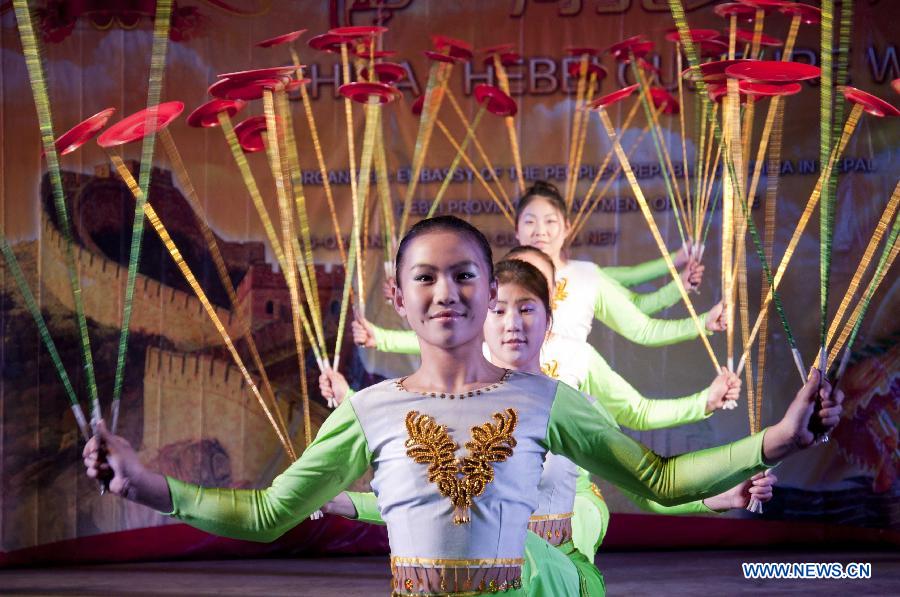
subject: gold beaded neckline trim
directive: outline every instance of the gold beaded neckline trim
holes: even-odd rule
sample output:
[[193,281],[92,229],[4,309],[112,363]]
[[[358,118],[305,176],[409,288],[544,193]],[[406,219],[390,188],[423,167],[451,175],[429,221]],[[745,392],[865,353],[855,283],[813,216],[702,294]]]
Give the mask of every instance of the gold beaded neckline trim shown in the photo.
[[399,379],[394,381],[394,385],[397,390],[410,393],[416,393],[424,396],[437,397],[443,399],[458,399],[462,400],[468,397],[473,397],[493,390],[501,386],[507,382],[513,371],[507,368],[499,381],[484,387],[456,394],[440,392],[412,392],[403,385],[408,376]]

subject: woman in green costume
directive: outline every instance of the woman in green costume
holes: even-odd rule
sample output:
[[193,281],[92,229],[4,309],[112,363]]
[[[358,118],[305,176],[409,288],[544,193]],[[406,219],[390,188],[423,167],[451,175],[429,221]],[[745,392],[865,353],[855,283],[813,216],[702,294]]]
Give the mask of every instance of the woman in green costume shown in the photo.
[[392,551],[393,595],[447,595],[455,593],[525,595],[520,574],[529,519],[546,452],[557,453],[628,490],[668,506],[715,495],[813,443],[810,421],[830,432],[839,420],[842,400],[814,370],[779,422],[759,433],[724,446],[672,457],[660,457],[619,431],[578,392],[550,378],[500,369],[483,358],[482,345],[483,322],[496,300],[490,248],[481,233],[458,218],[442,217],[420,221],[403,237],[398,253],[394,306],[423,340],[421,365],[412,375],[366,388],[336,408],[303,454],[264,490],[204,488],[156,473],[144,467],[127,441],[101,428],[83,450],[87,476],[108,478],[110,491],[202,529],[230,537],[267,541],[280,536],[357,479],[370,464],[374,470],[373,485],[388,531]]
[[[551,311],[547,275],[529,263],[515,259],[496,263],[495,270],[498,283],[498,297],[496,307],[489,312],[484,326],[484,337],[490,353],[489,358],[496,365],[514,370],[541,373],[542,346],[550,333]],[[563,457],[548,454],[539,486],[538,507],[530,519],[529,530],[554,545],[572,561],[578,572],[582,595],[602,595],[603,579],[593,562],[593,557],[586,557],[573,541],[573,527],[577,528],[578,512],[572,517],[580,468]],[[777,479],[759,474],[753,482],[749,480],[722,494],[709,498],[705,502],[667,508],[631,494],[626,494],[645,509],[673,514],[726,509],[733,505],[735,496],[755,494],[763,503],[771,498],[771,487]],[[383,525],[373,493],[345,492],[324,506],[323,512]],[[324,395],[340,402],[351,392],[340,373],[320,376],[320,387]],[[522,574],[533,579],[540,579],[540,567],[548,564],[536,558],[527,558],[537,569],[526,564]],[[526,543],[526,555],[533,550],[542,553],[530,543]],[[590,538],[592,546],[597,533]]]

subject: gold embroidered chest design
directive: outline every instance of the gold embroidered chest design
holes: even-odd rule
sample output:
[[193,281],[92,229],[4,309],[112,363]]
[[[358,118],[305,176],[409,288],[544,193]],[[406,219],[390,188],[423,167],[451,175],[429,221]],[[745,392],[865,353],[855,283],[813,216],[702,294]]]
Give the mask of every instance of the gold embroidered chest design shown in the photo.
[[551,300],[551,309],[555,310],[560,302],[564,301],[568,297],[568,293],[566,290],[567,282],[567,278],[560,278],[556,283],[554,295]]
[[454,506],[454,524],[462,524],[470,522],[469,510],[475,498],[483,494],[486,488],[494,479],[493,463],[503,462],[512,456],[517,441],[513,435],[518,419],[517,410],[509,408],[501,413],[494,413],[492,418],[495,423],[489,422],[471,428],[471,439],[465,444],[468,454],[461,458],[456,458],[455,453],[459,446],[448,433],[445,425],[439,425],[433,417],[411,410],[406,417],[406,425],[409,437],[406,441],[407,455],[419,464],[427,464],[428,480],[436,484],[441,494],[449,498]]
[[553,359],[541,365],[541,372],[545,375],[551,378],[556,379],[558,378],[558,370],[559,364],[557,360]]

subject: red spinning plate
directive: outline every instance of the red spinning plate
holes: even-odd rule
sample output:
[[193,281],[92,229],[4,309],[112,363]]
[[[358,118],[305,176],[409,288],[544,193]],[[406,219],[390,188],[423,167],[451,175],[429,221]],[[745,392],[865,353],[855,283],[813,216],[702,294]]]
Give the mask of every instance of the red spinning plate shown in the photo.
[[[383,62],[374,65],[374,72],[376,80],[381,83],[390,84],[402,80],[406,77],[407,73],[406,69],[401,64]],[[369,77],[369,68],[362,68],[360,75],[367,81]]]
[[498,116],[514,116],[517,112],[517,104],[513,99],[499,88],[495,86],[484,84],[479,84],[474,89],[476,101],[484,106],[491,113]]
[[602,50],[598,48],[582,46],[569,46],[564,48],[565,52],[571,56],[581,56],[586,54],[592,56],[599,56],[602,52]]
[[847,100],[853,103],[862,105],[865,111],[870,114],[877,117],[891,116],[892,117],[900,116],[900,111],[895,106],[876,96],[853,87],[849,86],[839,86],[839,89],[844,95]]
[[302,86],[307,84],[311,82],[311,79],[307,78],[297,79],[292,80],[285,85],[285,92],[292,92],[298,90]]
[[372,36],[384,33],[388,31],[388,28],[381,26],[346,26],[331,29],[327,32],[330,34],[350,39]]
[[[690,29],[688,32],[691,41],[696,43],[702,41],[716,38],[719,34],[718,30],[708,29]],[[676,29],[672,29],[666,33],[665,38],[667,41],[674,42],[681,42],[681,37],[679,31]]]
[[276,78],[289,77],[302,68],[302,65],[298,66],[289,65],[287,66],[273,67],[249,70],[216,75],[220,79],[230,79],[236,81],[244,82],[262,79],[272,79]]
[[473,54],[473,49],[472,45],[462,40],[439,34],[433,34],[431,38],[433,46],[438,50],[449,50],[449,55],[466,61],[472,60]]
[[516,45],[512,43],[504,43],[486,47],[479,51],[483,54],[489,56],[493,54],[498,53],[502,54],[508,52],[513,51]]
[[230,118],[247,106],[245,102],[241,100],[217,99],[219,98],[208,101],[197,108],[187,117],[187,125],[194,127],[200,127],[207,128],[219,126],[218,113],[226,110]]
[[376,97],[380,104],[388,103],[398,98],[400,94],[397,90],[390,86],[383,83],[371,82],[357,82],[342,85],[338,89],[339,93],[343,96],[357,103],[368,104],[370,97]]
[[239,100],[250,101],[262,98],[265,89],[274,89],[287,83],[288,78],[260,78],[262,79],[242,81],[230,79],[222,79],[209,87],[208,93],[214,97],[222,99]]
[[[587,65],[587,75],[594,74],[598,82],[604,79],[608,74],[607,70],[602,66],[598,64],[589,62]],[[580,69],[581,65],[580,62],[570,62],[567,68],[568,74],[570,78],[576,78],[580,77]]]
[[412,103],[411,108],[413,115],[417,116],[421,115],[424,105],[425,94],[421,95]]
[[680,107],[677,99],[664,89],[659,87],[651,87],[649,91],[654,105],[657,109],[663,107],[662,114],[678,114]]
[[638,43],[632,44],[623,49],[612,52],[613,57],[618,61],[627,63],[630,59],[631,53],[637,58],[641,58],[647,55],[652,49],[653,51],[654,43],[650,41],[644,41]]
[[352,42],[352,38],[343,37],[343,36],[326,33],[311,38],[307,43],[310,48],[316,50],[331,53],[340,53],[342,45]]
[[723,42],[710,39],[712,40],[703,40],[697,43],[699,47],[701,57],[708,58],[718,58],[727,53],[728,51],[728,44]]
[[647,72],[651,72],[653,73],[660,74],[660,69],[651,63],[646,60],[642,57],[638,57],[637,62],[638,66]]
[[[522,60],[522,56],[516,52],[512,51],[499,53],[500,64],[507,67],[521,64]],[[486,67],[494,66],[494,56],[497,54],[491,54],[486,57],[483,62]]]
[[745,59],[737,59],[733,60],[723,60],[704,63],[699,65],[697,70],[690,66],[681,73],[685,80],[694,81],[703,80],[707,82],[720,81],[724,80],[726,76],[725,72],[728,67],[750,61]]
[[185,105],[179,101],[172,101],[160,104],[156,106],[139,111],[124,118],[101,134],[97,141],[101,147],[108,148],[129,143],[141,139],[145,136],[163,129],[182,113]]
[[749,60],[742,63],[729,66],[725,69],[725,73],[728,77],[774,83],[786,83],[818,78],[821,73],[821,68],[812,65],[796,62]]
[[606,108],[628,97],[638,88],[638,84],[634,84],[623,88],[601,97],[595,100],[590,104],[590,108],[595,110],[599,108]]
[[809,24],[807,25],[818,24],[821,22],[821,11],[820,9],[810,5],[797,3],[789,3],[779,9],[782,13],[794,16],[800,16],[802,24]]
[[292,42],[299,38],[308,29],[301,29],[296,31],[291,32],[270,38],[257,43],[256,46],[266,48]]
[[266,120],[264,116],[254,116],[246,119],[234,127],[236,135],[241,146],[245,153],[252,153],[264,150],[265,148],[263,133],[266,129]]
[[795,82],[782,85],[778,85],[745,80],[741,80],[738,85],[741,93],[749,96],[758,97],[762,97],[785,96],[797,94],[802,90],[801,84]]
[[[782,46],[784,42],[778,38],[762,34],[760,37],[760,45],[767,46],[777,47]],[[754,32],[742,29],[736,29],[736,40],[747,43],[753,43]]]
[[371,43],[355,44],[350,50],[350,53],[359,58],[366,59],[372,58],[377,59],[396,56],[399,52],[395,50],[376,50],[371,53]]
[[425,56],[431,60],[440,62],[456,64],[465,61],[461,58],[453,56],[443,53],[431,50],[427,50],[423,52]]
[[738,2],[731,3],[720,4],[714,7],[714,13],[719,16],[725,18],[735,15],[737,16],[739,20],[753,21],[755,17],[755,8]]
[[608,47],[605,51],[608,53],[615,55],[616,53],[623,52],[627,53],[628,48],[633,45],[643,43],[648,40],[642,35],[638,35],[627,38]]
[[76,125],[56,139],[55,144],[58,155],[62,156],[73,152],[96,136],[103,128],[116,110],[113,106],[99,112]]

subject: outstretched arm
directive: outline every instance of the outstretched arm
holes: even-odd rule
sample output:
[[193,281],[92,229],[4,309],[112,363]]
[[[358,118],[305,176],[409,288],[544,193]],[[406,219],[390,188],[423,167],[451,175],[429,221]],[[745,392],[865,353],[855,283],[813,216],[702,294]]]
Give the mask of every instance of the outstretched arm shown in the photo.
[[[656,259],[651,260],[631,266],[619,266],[603,267],[602,270],[609,276],[626,287],[630,287],[644,283],[668,274],[668,269],[664,259],[661,257]],[[681,266],[680,259],[682,254],[681,250],[670,253],[670,256],[677,267]]]
[[107,459],[114,475],[109,486],[112,492],[170,515],[190,525],[215,534],[234,538],[259,541],[272,541],[303,520],[362,474],[372,458],[363,433],[351,404],[346,400],[325,421],[316,437],[299,459],[273,481],[270,487],[260,490],[205,488],[144,470],[134,452],[124,439],[108,434],[93,438],[85,448],[85,459],[89,476],[97,476],[104,465],[98,461],[102,440],[108,454]]
[[672,457],[661,457],[619,431],[609,417],[604,417],[575,390],[559,383],[551,412],[545,443],[548,450],[567,457],[584,468],[627,490],[667,506],[716,495],[763,471],[767,466],[812,444],[815,438],[808,428],[816,408],[815,401],[817,393],[822,397],[822,408],[815,412],[816,419],[829,431],[837,424],[841,410],[842,395],[838,392],[833,399],[827,382],[818,392],[819,375],[815,370],[806,385],[801,389],[780,422],[758,433],[727,445]]
[[[720,405],[726,393],[733,390],[726,384],[715,385],[695,394],[679,398],[663,399],[650,399],[643,396],[626,380],[611,368],[605,360],[592,346],[586,345],[588,352],[588,371],[584,384],[580,389],[585,393],[594,397],[612,416],[619,425],[638,430],[645,430],[666,428],[692,423],[709,417]],[[735,378],[738,393],[740,390],[740,380]]]

